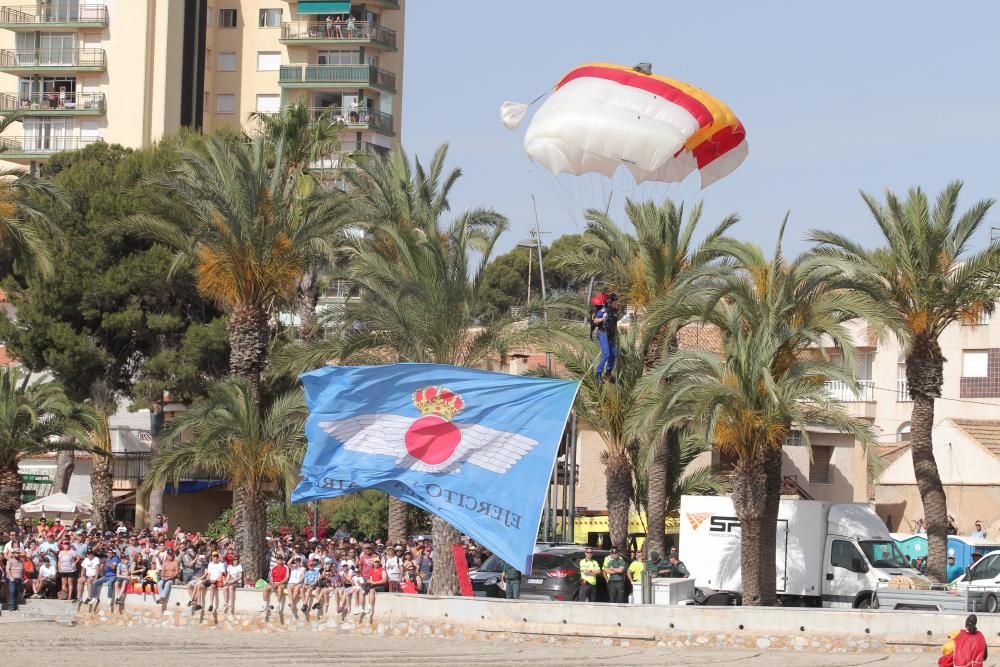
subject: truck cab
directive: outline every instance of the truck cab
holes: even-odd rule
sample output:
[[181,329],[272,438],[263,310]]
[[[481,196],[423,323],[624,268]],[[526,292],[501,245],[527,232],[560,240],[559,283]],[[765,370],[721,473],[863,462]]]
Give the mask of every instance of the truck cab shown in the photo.
[[918,572],[907,567],[904,556],[883,522],[867,506],[845,503],[836,503],[829,506],[827,518],[827,531],[822,588],[823,606],[867,609],[871,607],[872,593],[895,576],[921,577]]

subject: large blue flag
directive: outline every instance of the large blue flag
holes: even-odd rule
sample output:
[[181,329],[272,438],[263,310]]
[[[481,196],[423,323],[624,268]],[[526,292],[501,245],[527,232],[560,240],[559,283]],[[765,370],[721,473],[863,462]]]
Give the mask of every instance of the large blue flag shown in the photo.
[[375,488],[436,514],[526,573],[529,567],[544,499],[564,427],[579,385],[574,381],[534,378],[433,364],[397,364],[361,367],[327,367],[301,376],[310,413],[305,427],[309,445],[302,468],[303,480],[291,495],[294,502],[307,502]]

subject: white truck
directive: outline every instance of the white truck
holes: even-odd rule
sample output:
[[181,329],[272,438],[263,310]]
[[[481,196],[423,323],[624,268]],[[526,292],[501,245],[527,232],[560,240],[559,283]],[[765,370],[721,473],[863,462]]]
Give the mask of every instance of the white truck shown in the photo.
[[[904,557],[884,523],[870,507],[864,504],[797,500],[781,500],[778,517],[776,547],[777,592],[782,605],[870,608],[873,592],[897,575],[921,579],[919,572],[906,567]],[[680,510],[680,555],[698,587],[718,591],[741,592],[741,536],[740,523],[730,497],[683,496]]]

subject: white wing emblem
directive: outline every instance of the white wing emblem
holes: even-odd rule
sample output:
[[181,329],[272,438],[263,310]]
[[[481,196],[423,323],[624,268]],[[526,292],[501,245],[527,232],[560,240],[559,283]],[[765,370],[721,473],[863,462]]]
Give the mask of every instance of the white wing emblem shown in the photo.
[[389,414],[370,414],[339,421],[320,422],[318,426],[348,450],[396,458],[396,466],[423,472],[440,473],[458,472],[463,463],[468,463],[503,475],[537,445],[537,441],[517,434],[498,430],[476,424],[454,423],[442,419],[436,427],[449,429],[441,423],[450,425],[456,431],[442,438],[443,445],[432,444],[436,449],[430,456],[425,449],[412,447],[411,430],[418,422],[412,418]]

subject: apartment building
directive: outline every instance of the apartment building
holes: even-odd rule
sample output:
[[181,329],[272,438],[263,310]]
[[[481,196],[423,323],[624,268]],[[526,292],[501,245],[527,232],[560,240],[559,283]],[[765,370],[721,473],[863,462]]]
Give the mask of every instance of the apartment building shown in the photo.
[[[386,152],[397,144],[402,106],[404,0],[368,0],[364,2],[301,0],[210,0],[207,10],[207,30],[205,46],[204,128],[207,132],[221,126],[244,126],[251,112],[275,113],[288,104],[304,103],[314,115],[326,112],[345,126],[340,150]],[[328,166],[337,166],[334,155]]]
[[[0,115],[22,114],[0,137],[0,162],[34,168],[56,152],[81,148],[97,140],[141,148],[185,126],[210,131],[221,126],[245,126],[252,112],[274,113],[289,103],[302,102],[316,115],[326,110],[346,126],[339,151],[387,151],[398,143],[402,93],[404,5],[402,0],[59,0],[14,0],[9,6],[0,1]],[[328,163],[336,167],[336,155]]]
[[0,139],[3,161],[21,166],[36,165],[58,151],[77,149],[99,140],[137,147],[146,145],[193,122],[190,94],[184,96],[185,85],[195,81],[197,54],[184,48],[186,35],[192,32],[198,0],[24,0],[7,4],[0,1],[0,115],[21,111],[21,120],[9,126]]

